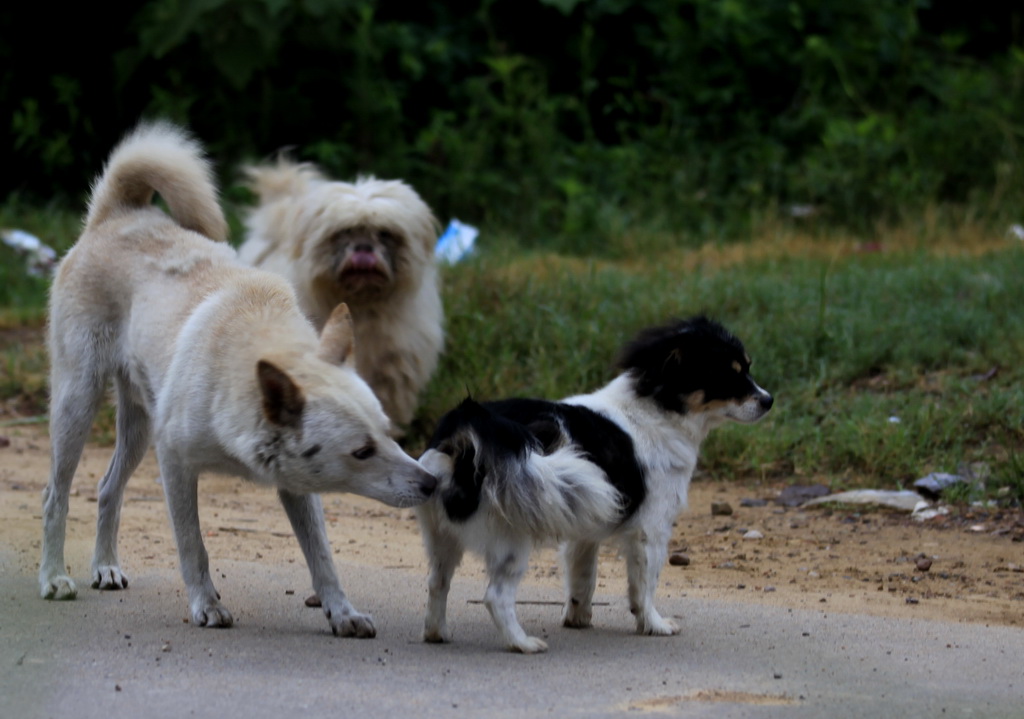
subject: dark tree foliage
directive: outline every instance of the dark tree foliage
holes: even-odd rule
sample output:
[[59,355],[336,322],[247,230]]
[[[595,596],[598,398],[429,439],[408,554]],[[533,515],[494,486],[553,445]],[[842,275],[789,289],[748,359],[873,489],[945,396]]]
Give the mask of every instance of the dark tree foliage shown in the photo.
[[9,141],[0,146],[0,196],[78,201],[119,136],[142,117],[163,116],[189,124],[218,162],[231,199],[239,162],[269,156],[285,146],[342,178],[362,173],[404,177],[418,187],[439,213],[512,227],[526,234],[592,238],[640,224],[695,230],[764,207],[810,204],[833,221],[863,226],[935,203],[972,204],[993,212],[1019,209],[1024,188],[1021,142],[1024,138],[1024,7],[1014,3],[905,0],[853,3],[842,0],[382,0],[116,0],[106,3],[7,3],[0,7],[0,100]]

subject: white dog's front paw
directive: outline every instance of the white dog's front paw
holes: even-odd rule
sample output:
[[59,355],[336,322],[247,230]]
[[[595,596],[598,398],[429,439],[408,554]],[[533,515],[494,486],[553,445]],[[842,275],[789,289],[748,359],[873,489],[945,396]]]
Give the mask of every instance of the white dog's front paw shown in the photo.
[[362,613],[352,609],[345,611],[327,611],[326,615],[335,636],[343,637],[374,638],[376,634],[376,629],[371,615]]
[[642,619],[638,619],[637,626],[637,633],[642,635],[655,636],[671,636],[679,633],[680,629],[676,623],[670,620],[665,619],[655,612]]
[[117,565],[100,565],[93,568],[92,577],[92,588],[103,590],[117,590],[127,588],[129,583],[127,577]]
[[75,583],[68,575],[55,575],[47,578],[42,578],[40,582],[41,592],[41,597],[45,599],[54,600],[72,600],[76,598],[77,594],[77,588]]
[[533,654],[546,652],[548,648],[547,643],[540,638],[527,636],[525,639],[511,643],[509,647],[511,651],[527,654]]
[[575,628],[580,629],[592,627],[592,608],[589,604],[585,605],[577,601],[571,600],[566,603],[563,612],[563,626],[569,628]]
[[192,616],[193,622],[196,626],[214,628],[225,628],[233,626],[233,618],[229,611],[219,601],[215,600],[209,601],[203,601],[194,603],[192,607]]
[[452,638],[451,631],[443,624],[439,626],[434,626],[426,625],[423,634],[423,641],[430,643],[446,643],[451,642]]

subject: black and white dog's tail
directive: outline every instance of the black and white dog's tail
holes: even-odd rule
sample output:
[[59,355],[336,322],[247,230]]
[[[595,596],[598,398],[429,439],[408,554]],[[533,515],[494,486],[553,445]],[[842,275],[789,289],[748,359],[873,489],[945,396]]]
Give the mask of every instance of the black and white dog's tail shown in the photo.
[[[601,468],[586,457],[566,436],[547,425],[538,433],[538,427],[517,422],[472,399],[467,399],[443,417],[427,450],[420,459],[421,465],[439,479],[437,498],[449,520],[457,523],[467,521],[479,511],[509,524],[514,531],[531,535],[535,539],[560,540],[580,536],[597,536],[622,519],[623,499]],[[551,443],[552,430],[561,439]]]

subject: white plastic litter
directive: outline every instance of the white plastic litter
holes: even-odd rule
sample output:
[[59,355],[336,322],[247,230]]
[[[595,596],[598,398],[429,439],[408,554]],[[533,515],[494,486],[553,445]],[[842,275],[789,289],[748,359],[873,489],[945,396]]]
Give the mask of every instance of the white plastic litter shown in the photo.
[[1024,225],[1018,224],[1012,224],[1008,230],[1008,234],[1014,237],[1019,240],[1024,240]]
[[815,216],[818,212],[818,208],[813,205],[807,204],[793,204],[789,206],[789,213],[792,218],[806,218]]
[[27,271],[29,275],[36,277],[50,277],[56,265],[57,256],[54,250],[40,241],[36,236],[19,229],[2,229],[0,233],[0,238],[7,245],[26,257],[28,261]]
[[920,511],[930,505],[915,491],[907,490],[896,491],[890,490],[854,490],[825,496],[813,499],[803,504],[804,507],[825,503],[866,504],[885,506],[911,512]]
[[923,522],[936,517],[948,515],[950,510],[947,507],[943,506],[935,508],[930,508],[930,506],[926,506],[919,509],[915,509],[911,516],[916,521]]
[[476,227],[463,223],[456,219],[452,219],[448,226],[437,242],[435,254],[438,259],[448,264],[454,264],[463,259],[473,250],[479,231]]

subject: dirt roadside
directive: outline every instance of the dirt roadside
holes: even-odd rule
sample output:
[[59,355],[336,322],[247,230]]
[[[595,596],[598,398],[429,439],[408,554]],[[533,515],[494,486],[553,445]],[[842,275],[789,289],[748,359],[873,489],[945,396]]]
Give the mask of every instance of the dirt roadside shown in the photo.
[[[979,510],[917,522],[895,511],[858,508],[807,509],[779,507],[772,501],[783,486],[695,481],[690,490],[690,509],[679,518],[671,550],[689,561],[664,568],[659,594],[850,613],[1024,627],[1024,519],[1019,511]],[[232,478],[210,477],[201,482],[200,515],[213,567],[222,559],[252,559],[271,564],[304,561],[273,491]],[[3,429],[0,450],[0,536],[15,555],[13,571],[33,575],[38,567],[41,533],[41,497],[49,467],[49,440],[42,426],[20,426]],[[325,496],[329,533],[335,553],[354,564],[407,569],[426,580],[426,566],[414,513],[349,495]],[[127,487],[120,538],[121,563],[130,577],[145,573],[148,567],[177,567],[177,558],[154,458],[151,452]],[[95,529],[96,487],[113,450],[89,445],[76,475],[69,515],[67,560],[80,587],[86,585]],[[560,599],[561,575],[554,549],[535,552],[527,582],[550,588],[552,603]],[[598,593],[625,592],[624,563],[613,548],[602,549]],[[458,575],[479,578],[482,598],[485,580],[479,560],[467,557]],[[727,502],[734,510],[731,516],[712,516],[711,502]],[[309,592],[308,585],[284,589],[300,603]],[[740,506],[744,499],[769,499],[763,507]],[[751,529],[764,536],[758,539],[743,538]]]

